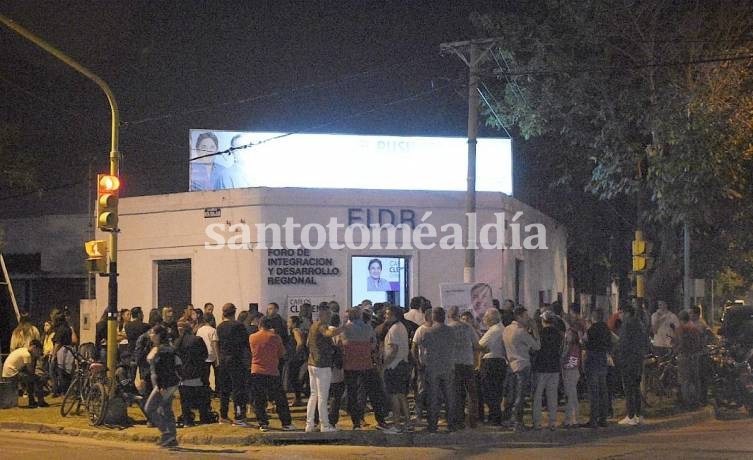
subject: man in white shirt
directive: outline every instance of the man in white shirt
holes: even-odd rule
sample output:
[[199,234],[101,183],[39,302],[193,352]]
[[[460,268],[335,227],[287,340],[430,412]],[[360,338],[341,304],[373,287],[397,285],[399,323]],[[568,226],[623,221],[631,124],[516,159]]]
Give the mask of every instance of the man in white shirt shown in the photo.
[[525,307],[519,306],[514,309],[514,321],[503,331],[503,337],[508,363],[512,372],[511,375],[514,380],[512,385],[513,393],[512,397],[514,424],[515,432],[524,431],[523,418],[523,408],[526,395],[531,385],[531,351],[538,351],[541,347],[536,324],[531,320]]
[[653,335],[652,343],[655,354],[662,356],[670,352],[673,345],[675,335],[675,331],[679,326],[679,322],[678,318],[674,313],[670,311],[666,302],[660,299],[657,304],[658,308],[651,316],[651,331]]
[[10,353],[3,364],[2,371],[2,378],[6,381],[17,382],[28,392],[29,408],[48,407],[48,403],[44,399],[44,395],[39,377],[35,373],[36,360],[41,357],[43,347],[40,340],[34,339],[29,342],[28,346],[19,348]]
[[[218,363],[219,353],[219,339],[215,327],[212,327],[206,320],[207,318],[200,309],[196,309],[197,317],[197,327],[195,333],[196,336],[202,339],[207,349],[207,355],[202,372],[202,383],[209,389],[210,368],[215,368],[215,377]],[[217,384],[215,380],[215,391]]]
[[385,387],[391,399],[393,415],[397,421],[400,417],[404,417],[404,429],[408,431],[410,424],[407,397],[410,380],[410,366],[408,361],[409,351],[409,339],[407,329],[402,322],[403,318],[402,310],[395,306],[390,306],[385,312],[385,320],[389,328],[385,337],[384,375]]
[[414,323],[418,326],[420,326],[424,323],[425,319],[424,313],[421,311],[424,302],[422,297],[414,297],[410,303],[410,309],[405,315],[405,319],[406,319]]
[[[479,341],[480,347],[485,351],[481,359],[481,390],[482,398],[489,410],[489,423],[498,426],[502,424],[502,418],[501,405],[504,387],[504,380],[507,368],[506,355],[503,340],[504,326],[501,321],[501,317],[499,311],[495,309],[489,309],[484,314],[483,321],[488,329]],[[483,406],[479,418],[484,422]]]

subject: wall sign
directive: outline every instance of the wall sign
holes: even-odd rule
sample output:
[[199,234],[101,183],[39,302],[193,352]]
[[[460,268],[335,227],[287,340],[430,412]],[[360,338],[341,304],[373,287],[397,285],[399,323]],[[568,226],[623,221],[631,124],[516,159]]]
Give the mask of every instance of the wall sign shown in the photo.
[[328,276],[339,276],[341,272],[339,267],[335,266],[334,258],[327,257],[319,257],[315,255],[316,250],[304,249],[267,249],[267,285],[317,285],[320,278]]

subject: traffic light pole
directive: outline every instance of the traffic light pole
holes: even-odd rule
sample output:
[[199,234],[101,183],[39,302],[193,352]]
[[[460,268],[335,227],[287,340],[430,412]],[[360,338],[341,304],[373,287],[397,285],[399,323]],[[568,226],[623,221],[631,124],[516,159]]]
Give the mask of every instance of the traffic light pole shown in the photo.
[[[106,94],[111,110],[111,149],[109,157],[110,175],[119,176],[119,111],[114,95],[107,84],[99,77],[53,46],[4,15],[0,14],[0,23],[30,41],[95,83]],[[117,356],[117,230],[109,233],[108,250],[109,262],[108,303],[107,310],[108,314],[107,352],[107,366],[110,379],[114,382]]]

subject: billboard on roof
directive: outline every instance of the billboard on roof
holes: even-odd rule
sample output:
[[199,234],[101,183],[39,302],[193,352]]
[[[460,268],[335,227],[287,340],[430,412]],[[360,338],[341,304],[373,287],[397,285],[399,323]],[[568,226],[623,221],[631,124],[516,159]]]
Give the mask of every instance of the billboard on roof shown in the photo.
[[[460,137],[418,137],[328,134],[292,134],[269,132],[244,132],[198,129],[191,129],[190,134],[190,191],[199,191],[251,187],[353,188],[358,189],[464,191],[467,187],[467,139]],[[502,192],[512,196],[512,157],[510,139],[482,138],[477,141],[477,167],[476,190],[481,191]]]

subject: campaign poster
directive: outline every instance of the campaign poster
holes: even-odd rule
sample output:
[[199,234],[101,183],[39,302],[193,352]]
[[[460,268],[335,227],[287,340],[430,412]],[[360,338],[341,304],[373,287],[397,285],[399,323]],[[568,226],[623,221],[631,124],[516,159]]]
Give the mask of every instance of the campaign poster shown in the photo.
[[483,325],[482,321],[484,315],[488,309],[493,308],[493,296],[491,284],[486,283],[442,283],[440,286],[440,299],[442,306],[446,309],[457,304],[461,312],[470,310],[479,325]]
[[308,303],[312,305],[312,320],[314,321],[318,320],[319,313],[318,311],[318,307],[321,302],[329,302],[335,300],[335,296],[333,295],[326,296],[316,295],[297,295],[295,296],[287,296],[286,306],[285,310],[286,318],[293,316],[299,316],[300,312],[300,308],[304,303]]
[[408,294],[407,277],[408,262],[407,257],[391,256],[352,256],[351,261],[351,288],[353,305],[358,305],[364,300],[370,300],[372,304],[388,302],[394,305],[406,306]]
[[[192,128],[189,132],[189,191],[205,191],[252,187],[288,187],[333,189],[418,190],[464,191],[467,187],[467,139],[459,137],[425,137],[230,131]],[[510,139],[482,138],[477,143],[477,167],[476,190],[481,191],[501,192],[512,196],[512,161]],[[432,174],[414,174],[425,169],[427,164],[432,164]]]

